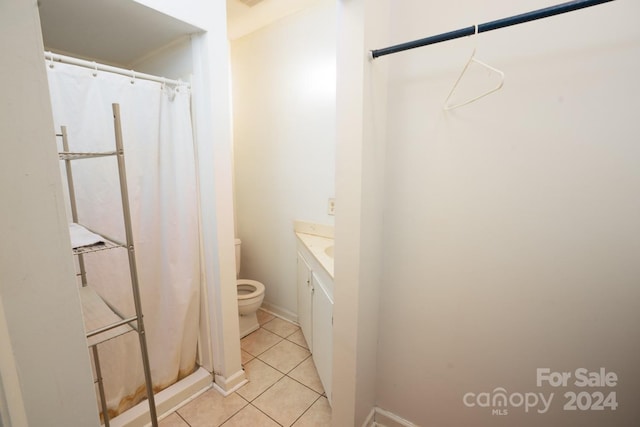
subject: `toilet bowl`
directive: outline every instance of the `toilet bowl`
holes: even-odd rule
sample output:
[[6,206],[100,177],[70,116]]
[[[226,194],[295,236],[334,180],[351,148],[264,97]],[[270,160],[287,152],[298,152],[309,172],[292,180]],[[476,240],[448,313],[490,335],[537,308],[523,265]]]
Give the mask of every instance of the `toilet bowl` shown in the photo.
[[265,288],[263,284],[257,281],[239,279],[241,280],[237,280],[239,315],[248,315],[256,312],[261,305],[264,298],[264,294]]
[[[237,279],[237,292],[239,319],[240,333],[241,338],[258,329],[259,325],[256,312],[260,307],[264,299],[265,287],[262,283],[254,280],[242,279]],[[240,269],[240,261],[241,257],[240,247],[241,243],[240,239],[236,239],[236,270],[238,276]]]

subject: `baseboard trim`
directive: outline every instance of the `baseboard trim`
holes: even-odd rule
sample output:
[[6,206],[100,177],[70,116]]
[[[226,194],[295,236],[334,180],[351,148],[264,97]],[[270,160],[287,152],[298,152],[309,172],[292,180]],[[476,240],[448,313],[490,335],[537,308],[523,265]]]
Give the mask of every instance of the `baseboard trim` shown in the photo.
[[261,307],[262,310],[271,314],[275,316],[296,324],[298,324],[298,318],[297,314],[276,305],[271,304],[271,303],[264,301]]
[[420,427],[415,424],[391,412],[378,407],[374,407],[365,421],[362,427]]
[[249,382],[246,376],[245,371],[241,369],[241,370],[232,375],[228,377],[224,377],[220,375],[215,375],[214,380],[213,387],[225,397],[231,394],[244,385]]

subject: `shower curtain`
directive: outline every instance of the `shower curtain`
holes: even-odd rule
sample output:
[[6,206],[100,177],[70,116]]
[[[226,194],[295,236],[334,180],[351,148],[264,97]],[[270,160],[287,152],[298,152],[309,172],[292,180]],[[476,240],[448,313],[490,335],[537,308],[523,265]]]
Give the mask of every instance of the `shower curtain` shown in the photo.
[[[120,103],[127,176],[136,258],[153,385],[156,392],[195,371],[199,320],[200,276],[199,237],[194,144],[191,125],[189,88],[184,87],[174,88],[153,82],[61,63],[47,67],[56,130],[62,125],[67,126],[70,151],[114,151],[115,144],[111,103]],[[72,163],[77,202],[79,223],[125,242],[116,160],[112,157],[77,160]],[[145,397],[144,379],[137,334],[129,333],[98,345],[106,396],[111,417],[129,408]],[[86,255],[85,260],[88,283],[116,310],[126,316],[134,313],[126,251],[117,249]]]

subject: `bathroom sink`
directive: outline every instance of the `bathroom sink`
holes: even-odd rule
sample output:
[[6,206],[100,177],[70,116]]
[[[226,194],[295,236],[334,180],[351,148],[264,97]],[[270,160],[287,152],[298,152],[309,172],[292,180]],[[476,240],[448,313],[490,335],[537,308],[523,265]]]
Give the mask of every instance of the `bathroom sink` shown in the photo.
[[324,250],[325,254],[332,258],[334,257],[334,246],[333,245],[326,247]]

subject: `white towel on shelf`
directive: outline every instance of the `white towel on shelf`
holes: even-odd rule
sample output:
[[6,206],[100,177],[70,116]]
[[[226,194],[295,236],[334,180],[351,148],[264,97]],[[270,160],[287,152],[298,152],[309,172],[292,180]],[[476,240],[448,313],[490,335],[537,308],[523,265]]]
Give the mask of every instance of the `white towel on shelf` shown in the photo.
[[104,244],[105,240],[103,237],[90,231],[84,227],[76,223],[70,223],[69,228],[71,239],[72,248],[76,248],[94,245],[97,244]]

